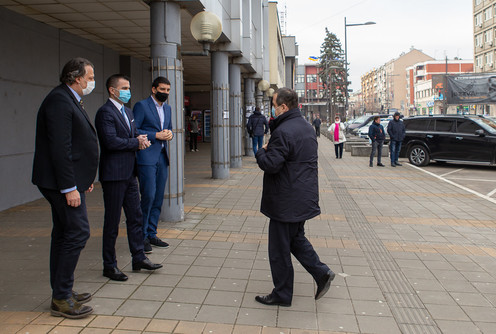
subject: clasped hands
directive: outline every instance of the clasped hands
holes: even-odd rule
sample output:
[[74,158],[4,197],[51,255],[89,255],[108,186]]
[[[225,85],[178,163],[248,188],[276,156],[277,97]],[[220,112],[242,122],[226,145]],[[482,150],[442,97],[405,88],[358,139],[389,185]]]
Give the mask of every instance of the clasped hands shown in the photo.
[[142,150],[148,148],[151,144],[151,143],[148,139],[146,134],[142,134],[144,135],[138,135],[137,138],[139,142],[139,149]]
[[155,138],[164,141],[169,141],[173,138],[173,134],[171,130],[165,129],[160,132],[157,132]]

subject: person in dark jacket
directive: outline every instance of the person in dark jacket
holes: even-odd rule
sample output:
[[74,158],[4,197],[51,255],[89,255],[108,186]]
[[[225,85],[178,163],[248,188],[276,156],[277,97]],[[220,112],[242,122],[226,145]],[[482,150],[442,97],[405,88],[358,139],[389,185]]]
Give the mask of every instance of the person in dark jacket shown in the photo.
[[385,137],[384,127],[380,123],[380,116],[375,116],[371,125],[369,128],[368,135],[372,143],[372,149],[370,157],[369,167],[373,167],[373,158],[377,150],[377,166],[384,167],[384,166],[381,162],[382,149]]
[[252,138],[253,147],[254,155],[261,148],[263,144],[264,134],[267,134],[269,128],[267,120],[265,116],[261,114],[260,108],[256,107],[254,112],[249,118],[247,125],[247,130]]
[[399,154],[401,148],[402,142],[405,137],[405,127],[403,122],[400,118],[400,113],[396,111],[393,117],[393,120],[389,121],[387,128],[387,131],[390,137],[390,148],[391,166],[394,167],[399,166],[403,166],[398,162]]
[[293,294],[294,273],[291,258],[291,253],[313,277],[317,284],[315,299],[319,299],[328,291],[335,274],[322,262],[305,235],[304,227],[305,221],[320,214],[318,183],[318,168],[317,139],[311,125],[305,121],[297,107],[298,99],[296,92],[288,88],[281,88],[273,95],[273,101],[276,111],[271,138],[256,154],[257,163],[264,172],[261,212],[270,218],[268,248],[270,264],[274,288],[269,295],[255,297],[256,301],[268,305],[291,306]]
[[319,115],[316,115],[316,117],[313,121],[312,123],[315,128],[316,133],[317,137],[320,137],[320,132],[321,120]]

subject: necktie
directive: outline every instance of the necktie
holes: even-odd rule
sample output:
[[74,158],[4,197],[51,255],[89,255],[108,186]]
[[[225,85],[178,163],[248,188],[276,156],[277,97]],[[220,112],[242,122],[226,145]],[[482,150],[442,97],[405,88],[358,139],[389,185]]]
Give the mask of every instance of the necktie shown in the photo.
[[130,124],[127,116],[125,112],[125,109],[124,104],[121,109],[121,112],[124,118],[129,129],[130,129]]

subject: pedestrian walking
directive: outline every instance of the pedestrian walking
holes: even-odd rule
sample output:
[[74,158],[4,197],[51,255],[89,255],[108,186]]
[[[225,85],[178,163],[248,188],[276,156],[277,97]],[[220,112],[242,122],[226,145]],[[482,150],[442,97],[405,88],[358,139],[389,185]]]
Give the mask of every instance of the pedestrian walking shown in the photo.
[[384,143],[385,135],[384,129],[380,122],[381,120],[379,116],[375,116],[371,125],[369,128],[368,135],[372,143],[372,149],[370,157],[369,167],[373,167],[373,158],[377,150],[377,166],[382,167],[385,166],[381,163],[382,149]]
[[390,148],[391,166],[394,167],[399,166],[403,166],[398,162],[399,154],[401,149],[402,143],[405,137],[405,127],[403,122],[400,118],[400,113],[396,111],[393,117],[393,120],[389,121],[387,128],[388,133],[390,138]]
[[335,121],[329,128],[330,135],[335,147],[335,151],[336,159],[340,159],[342,158],[344,142],[346,141],[345,134],[345,128],[344,124],[340,122],[340,117],[336,115],[335,120]]
[[138,135],[132,111],[124,105],[131,99],[130,81],[128,77],[120,74],[114,74],[107,79],[106,86],[109,97],[108,101],[97,111],[95,122],[101,150],[99,169],[99,179],[102,186],[105,211],[104,217],[102,250],[103,264],[103,276],[116,281],[125,281],[129,278],[118,268],[115,248],[116,240],[118,236],[121,213],[123,207],[126,218],[127,235],[128,243],[132,258],[132,270],[138,270],[142,269],[153,270],[161,268],[162,264],[154,264],[144,255],[143,217],[140,205],[139,189],[137,179],[137,170],[136,151],[146,149],[151,145],[146,134]]
[[317,137],[320,137],[320,129],[321,123],[322,123],[319,115],[317,114],[312,123],[312,124],[315,128],[315,130]]
[[247,125],[247,130],[252,138],[253,151],[255,155],[259,149],[263,146],[264,135],[268,133],[269,127],[266,117],[262,115],[259,107],[256,107],[254,112],[249,118]]
[[171,87],[170,81],[167,78],[159,76],[152,81],[151,96],[135,104],[133,111],[135,118],[135,124],[139,134],[146,134],[152,145],[148,149],[138,151],[137,156],[138,170],[141,198],[141,207],[143,215],[144,247],[146,253],[152,253],[151,245],[160,248],[168,248],[170,244],[160,239],[157,235],[157,227],[163,203],[165,187],[168,175],[169,158],[168,155],[167,142],[173,139],[171,112],[171,106],[164,102],[168,99]]
[[193,115],[188,123],[188,130],[190,134],[189,147],[191,152],[196,151],[198,151],[197,145],[198,139],[199,127],[197,117],[197,115]]
[[37,117],[35,150],[33,166],[32,181],[51,205],[53,226],[51,236],[50,259],[50,282],[52,290],[51,315],[69,318],[84,318],[93,312],[92,307],[83,304],[91,300],[92,296],[88,293],[78,293],[73,290],[74,273],[81,252],[85,246],[90,234],[85,198],[85,193],[93,191],[93,183],[98,169],[98,149],[97,134],[83,105],[83,97],[91,93],[95,86],[94,66],[89,60],[82,58],[74,58],[64,65],[60,78],[61,84],[53,89],[42,102]]
[[320,214],[318,183],[318,146],[316,134],[312,127],[301,115],[298,105],[298,97],[296,92],[288,88],[281,88],[273,95],[273,103],[275,107],[275,117],[271,139],[256,154],[257,163],[264,172],[261,212],[270,219],[268,244],[269,260],[274,288],[270,294],[263,296],[256,296],[256,301],[268,305],[291,306],[293,295],[294,272],[291,257],[291,253],[312,276],[317,285],[315,300],[319,299],[329,290],[331,282],[335,275],[326,264],[322,263],[310,242],[305,236],[304,226],[306,221]]

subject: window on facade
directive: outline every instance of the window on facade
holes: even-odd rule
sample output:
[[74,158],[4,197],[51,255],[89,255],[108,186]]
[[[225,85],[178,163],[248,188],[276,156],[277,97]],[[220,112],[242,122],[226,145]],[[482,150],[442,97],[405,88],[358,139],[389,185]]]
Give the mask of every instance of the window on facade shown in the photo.
[[304,98],[305,91],[300,89],[297,89],[296,92],[299,98]]
[[487,21],[491,19],[492,17],[492,8],[488,8],[484,10],[484,15],[485,21]]
[[492,64],[493,62],[493,53],[491,52],[484,54],[485,62],[487,64]]
[[296,77],[296,83],[304,83],[305,81],[305,75],[303,74],[297,74]]
[[317,91],[312,89],[308,90],[307,91],[307,99],[316,99],[317,97]]
[[481,4],[483,0],[475,0],[475,4],[476,6]]
[[480,13],[476,15],[475,18],[475,25],[477,26],[481,26],[482,24],[482,13]]
[[483,34],[478,34],[475,39],[475,42],[476,46],[481,47],[483,46]]
[[478,67],[482,67],[482,56],[477,56],[476,59],[476,66]]
[[484,42],[487,43],[492,43],[493,40],[492,35],[493,37],[493,33],[492,29],[488,30],[484,33]]
[[308,74],[307,77],[307,81],[308,83],[312,83],[317,82],[317,75],[315,74]]

